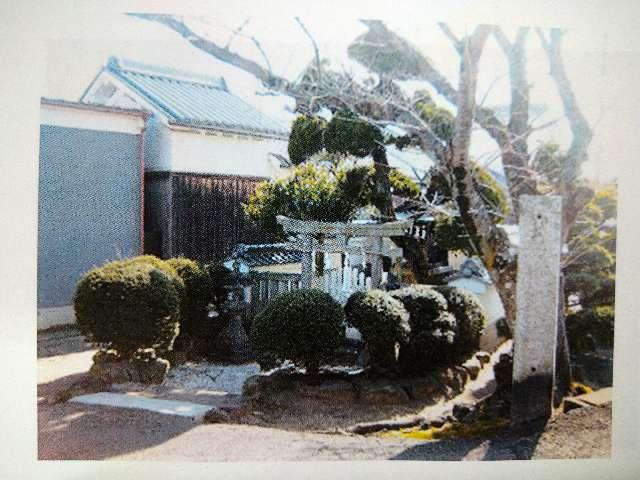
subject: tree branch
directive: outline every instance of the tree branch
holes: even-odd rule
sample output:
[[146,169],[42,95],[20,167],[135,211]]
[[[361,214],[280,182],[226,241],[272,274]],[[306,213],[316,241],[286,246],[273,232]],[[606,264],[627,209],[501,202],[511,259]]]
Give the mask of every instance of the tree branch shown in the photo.
[[241,69],[253,75],[268,87],[273,88],[284,93],[288,92],[290,85],[288,81],[282,77],[274,75],[268,68],[264,68],[256,62],[239,55],[220,45],[193,32],[183,21],[172,15],[163,14],[127,13],[129,16],[138,18],[161,24],[171,29],[179,34],[197,48],[207,53],[220,60],[228,63]]
[[447,24],[443,22],[439,22],[438,25],[441,30],[450,41],[455,50],[461,55],[463,54],[462,48],[462,44],[460,40],[454,35]]
[[569,122],[572,134],[572,142],[567,155],[567,163],[566,168],[570,178],[578,178],[581,164],[585,162],[588,156],[587,150],[592,138],[593,134],[588,122],[580,109],[571,84],[566,73],[561,55],[561,42],[563,32],[557,28],[551,28],[549,41],[542,30],[538,27],[536,31],[549,60],[550,68],[550,74],[555,82],[562,101],[565,115]]
[[299,17],[294,17],[294,18],[304,32],[311,42],[314,52],[316,67],[318,75],[318,80],[322,79],[322,74],[321,63],[318,46],[315,40]]
[[244,28],[248,23],[250,20],[250,18],[247,18],[239,27],[234,30],[233,31],[228,40],[227,43],[224,48],[228,50],[233,40]]

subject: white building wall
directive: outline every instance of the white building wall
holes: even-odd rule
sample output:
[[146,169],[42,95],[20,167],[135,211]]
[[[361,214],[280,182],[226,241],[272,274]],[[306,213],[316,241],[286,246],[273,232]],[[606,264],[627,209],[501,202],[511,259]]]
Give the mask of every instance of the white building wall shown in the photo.
[[280,176],[281,172],[278,159],[268,154],[272,153],[287,156],[287,140],[266,139],[254,137],[219,134],[207,134],[196,131],[186,131],[171,129],[171,140],[169,144],[171,161],[170,170],[180,172],[189,172],[207,174],[219,174],[245,176],[274,177]]
[[167,126],[154,114],[149,119],[146,126],[144,138],[145,152],[145,171],[172,171],[171,146],[171,132]]
[[485,283],[475,279],[469,278],[459,278],[448,283],[449,285],[454,286],[473,293],[478,297],[478,299],[485,309],[490,323],[505,316],[504,308],[498,293],[494,285],[488,285]]

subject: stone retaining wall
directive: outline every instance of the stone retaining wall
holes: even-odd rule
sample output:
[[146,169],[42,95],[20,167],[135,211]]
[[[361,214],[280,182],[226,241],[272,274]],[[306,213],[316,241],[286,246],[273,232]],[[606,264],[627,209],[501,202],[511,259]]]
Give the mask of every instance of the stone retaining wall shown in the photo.
[[242,395],[256,401],[275,403],[310,400],[335,404],[346,403],[356,403],[376,405],[400,404],[417,401],[424,404],[435,403],[453,398],[463,391],[468,381],[476,378],[481,368],[490,361],[490,355],[484,352],[479,352],[462,365],[444,368],[431,372],[423,377],[403,378],[380,377],[366,374],[351,374],[325,373],[316,378],[311,378],[299,373],[288,371],[277,371],[271,374],[263,374],[251,377],[245,383]]

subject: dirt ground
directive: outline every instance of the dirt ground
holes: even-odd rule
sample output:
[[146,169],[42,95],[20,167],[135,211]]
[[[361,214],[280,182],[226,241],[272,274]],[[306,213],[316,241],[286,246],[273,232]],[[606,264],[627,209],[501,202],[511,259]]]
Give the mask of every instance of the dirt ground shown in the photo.
[[[234,423],[202,424],[188,418],[171,416],[145,411],[86,405],[72,402],[53,403],[56,393],[83,378],[90,365],[93,350],[71,331],[38,336],[38,458],[42,460],[81,459],[118,459],[210,461],[364,460],[369,459],[427,460],[483,460],[549,458],[592,458],[609,456],[611,439],[611,406],[575,409],[525,436],[517,436],[505,429],[492,437],[429,441],[371,436],[317,433],[319,424],[326,430],[334,428],[337,422],[346,419],[364,421],[399,413],[413,413],[419,406],[388,407],[351,409],[334,405],[302,404],[268,411],[258,410],[256,405],[247,405]],[[194,401],[219,406],[242,401],[236,396],[218,396],[193,391]],[[167,398],[180,398],[185,392],[164,392]]]

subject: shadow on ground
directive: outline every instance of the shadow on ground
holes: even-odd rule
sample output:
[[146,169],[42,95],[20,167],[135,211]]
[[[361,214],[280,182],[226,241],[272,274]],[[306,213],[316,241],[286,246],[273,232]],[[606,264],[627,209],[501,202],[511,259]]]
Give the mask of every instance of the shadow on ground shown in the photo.
[[38,385],[38,460],[100,460],[156,446],[195,427],[199,424],[190,418],[172,416],[146,411],[88,405],[72,402],[53,403],[58,395],[71,387],[87,380],[87,375],[81,373],[63,377],[51,382]]
[[60,328],[42,331],[37,332],[37,358],[43,358],[81,352],[94,349],[91,345],[87,343],[79,332],[75,326],[66,326]]
[[417,444],[408,448],[391,458],[391,460],[453,461],[462,460],[527,460],[532,458],[543,430],[539,430],[526,436],[520,437],[507,431],[490,438],[474,438],[441,440],[436,442],[428,442]]

